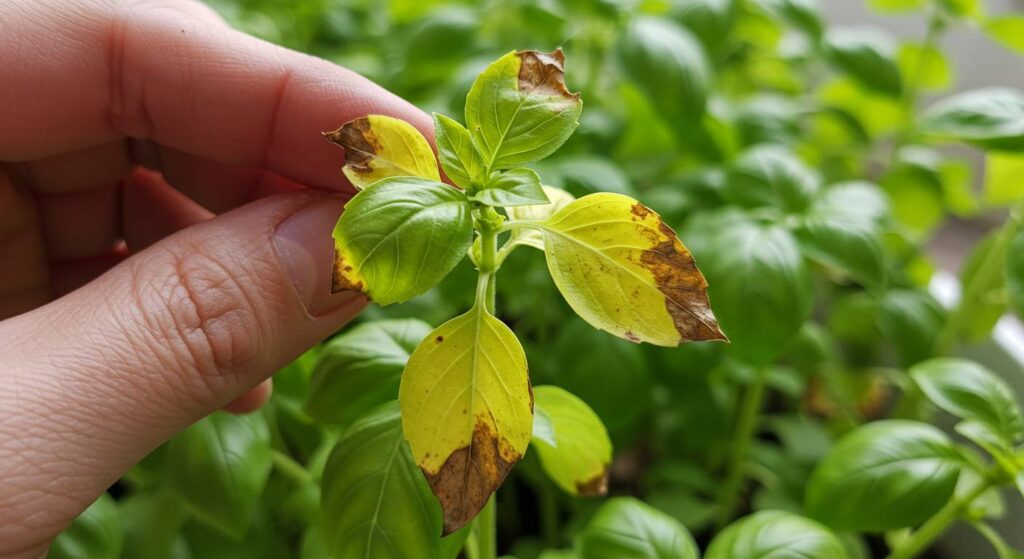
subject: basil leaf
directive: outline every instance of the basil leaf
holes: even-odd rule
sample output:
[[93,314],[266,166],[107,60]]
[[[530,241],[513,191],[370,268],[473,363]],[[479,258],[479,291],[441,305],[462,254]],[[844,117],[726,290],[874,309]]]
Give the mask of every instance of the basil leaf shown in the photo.
[[616,497],[605,502],[593,516],[582,533],[578,542],[578,555],[587,559],[699,559],[699,554],[692,537],[683,525],[668,515],[632,497]]
[[608,470],[612,457],[612,446],[607,432],[601,420],[587,404],[570,392],[555,386],[538,386],[533,389],[535,401],[533,436],[531,443],[537,450],[542,467],[558,486],[570,494],[586,496],[602,495],[607,492]]
[[198,518],[234,538],[240,539],[247,533],[259,503],[259,498],[270,474],[271,462],[270,431],[264,416],[260,414],[238,415],[219,412],[203,419],[170,441],[168,452],[168,476],[170,484]]
[[923,113],[919,121],[919,131],[926,135],[974,144],[987,149],[1014,151],[1024,151],[1024,94],[1017,90],[1007,88],[993,87],[961,93],[938,102]]
[[901,95],[903,87],[899,69],[896,62],[896,48],[891,38],[879,30],[872,28],[834,28],[825,35],[825,53],[832,65],[849,75],[868,88],[893,96]]
[[704,111],[711,74],[709,63],[701,45],[687,30],[668,20],[648,17],[637,17],[630,25],[618,45],[618,57],[623,71],[640,89],[648,99],[657,113],[671,126],[677,128],[690,127],[692,119],[700,116]]
[[798,557],[802,559],[847,559],[847,553],[841,541],[826,527],[810,519],[788,512],[777,510],[767,510],[752,514],[730,525],[716,536],[710,545],[703,559],[773,559],[785,557]]
[[464,189],[470,189],[476,181],[482,180],[484,164],[480,155],[471,138],[468,130],[456,121],[443,115],[434,112],[435,132],[435,139],[441,165],[449,179]]
[[984,31],[993,39],[1012,51],[1019,53],[1024,54],[1024,17],[1017,15],[1005,15],[991,18],[986,21],[984,25]]
[[1024,317],[1024,231],[1020,231],[1013,241],[1009,250],[1006,265],[1007,287],[1009,292],[1011,304],[1019,317]]
[[103,493],[97,500],[84,511],[54,540],[46,557],[50,559],[77,559],[81,558],[98,559],[118,559],[121,555],[123,535],[119,513],[115,502],[107,493]]
[[851,182],[834,185],[827,189],[813,204],[801,221],[796,233],[809,256],[827,266],[837,268],[864,285],[880,287],[885,284],[886,271],[881,233],[881,223],[888,213],[888,203],[884,195],[876,185],[862,182]]
[[1015,447],[1024,437],[1024,421],[1012,388],[1002,379],[975,362],[953,358],[937,358],[918,364],[910,370],[910,375],[928,398],[941,409],[958,417],[982,424],[1007,448]]
[[134,494],[119,502],[122,526],[124,527],[124,543],[121,556],[124,559],[187,559],[191,557],[187,542],[182,533],[182,528],[191,515],[180,497],[173,490],[162,488],[152,492],[142,492]]
[[325,345],[315,365],[305,406],[306,412],[317,421],[347,425],[382,404],[397,398],[401,375],[409,356],[418,344],[429,334],[431,327],[424,322],[414,319],[377,320],[359,325],[330,341]]
[[415,559],[455,558],[468,532],[464,531],[441,539],[442,519],[441,510],[426,481],[414,462],[408,445],[402,435],[401,417],[397,402],[392,402],[378,409],[351,426],[334,447],[323,473],[321,532],[333,559],[362,559],[366,557],[389,557]]
[[335,248],[334,291],[348,290],[361,291],[382,306],[405,301],[425,292],[442,280],[464,257],[472,241],[472,221],[470,204],[465,193],[442,183],[413,177],[396,177],[375,182],[349,201],[334,230]]
[[560,49],[550,53],[531,51],[510,52],[489,66],[477,77],[466,98],[466,122],[471,136],[482,157],[485,170],[505,169],[541,160],[555,151],[572,135],[579,123],[582,106],[578,93],[570,93],[564,83],[564,57]]
[[743,153],[733,165],[722,193],[724,198],[732,204],[748,207],[774,207],[786,212],[802,212],[807,208],[820,186],[820,177],[791,152],[782,146],[762,145],[753,148]]
[[841,438],[815,469],[806,488],[806,510],[811,517],[839,530],[878,532],[919,525],[939,511],[948,501],[954,492],[961,467],[960,457],[954,445],[943,432],[927,424],[903,420],[886,420],[867,424],[852,431]]
[[535,171],[527,168],[516,168],[493,176],[484,184],[483,188],[469,198],[487,205],[500,207],[545,204],[550,202],[542,187],[540,178]]
[[1024,154],[991,152],[986,155],[985,164],[985,178],[984,182],[985,202],[992,205],[1010,206],[1024,198],[1024,182],[1021,178],[1024,174]]
[[877,10],[885,12],[901,12],[917,10],[924,7],[926,0],[868,0],[869,6]]
[[899,68],[902,75],[910,77],[916,75],[918,87],[925,91],[938,91],[949,87],[953,79],[953,71],[948,60],[943,52],[935,46],[912,43],[904,43],[899,50],[897,58]]
[[892,346],[897,355],[899,363],[903,366],[909,366],[929,357],[933,352],[939,334],[945,322],[946,312],[938,301],[927,292],[904,289],[890,289],[883,296],[879,319],[880,329],[885,338],[892,341]]

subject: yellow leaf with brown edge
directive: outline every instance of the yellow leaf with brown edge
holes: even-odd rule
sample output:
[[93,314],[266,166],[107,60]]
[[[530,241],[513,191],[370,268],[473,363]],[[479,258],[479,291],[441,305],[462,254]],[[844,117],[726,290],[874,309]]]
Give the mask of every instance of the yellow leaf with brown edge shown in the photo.
[[690,252],[656,213],[628,196],[609,193],[587,195],[567,205],[539,225],[542,230],[546,257],[550,273],[560,292],[576,313],[593,326],[630,341],[673,347],[684,341],[727,340],[718,325],[707,296],[707,282],[697,267]]
[[404,120],[382,115],[371,115],[348,122],[333,132],[324,132],[325,137],[345,150],[346,162],[342,171],[356,189],[360,190],[381,179],[399,176],[411,176],[440,181],[436,158],[428,142],[416,128]]
[[444,535],[454,532],[473,519],[524,453],[532,437],[533,401],[525,354],[518,340],[508,327],[478,304],[468,312],[445,323],[432,332],[413,352],[403,373],[399,395],[404,433],[416,462],[425,475],[443,510]]

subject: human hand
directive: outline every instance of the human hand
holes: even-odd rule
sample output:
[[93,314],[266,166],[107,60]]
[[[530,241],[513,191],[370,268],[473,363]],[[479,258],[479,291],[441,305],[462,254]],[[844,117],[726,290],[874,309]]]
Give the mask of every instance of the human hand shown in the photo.
[[329,294],[332,251],[330,232],[345,198],[324,189],[341,190],[340,152],[321,138],[319,131],[369,113],[389,114],[410,121],[430,137],[430,119],[410,105],[355,74],[323,61],[279,48],[229,29],[209,8],[192,1],[15,0],[0,7],[0,69],[0,256],[5,268],[0,280],[0,557],[37,557],[64,527],[133,464],[178,431],[220,407],[239,412],[254,409],[269,396],[268,376],[352,318],[366,303],[361,294]]

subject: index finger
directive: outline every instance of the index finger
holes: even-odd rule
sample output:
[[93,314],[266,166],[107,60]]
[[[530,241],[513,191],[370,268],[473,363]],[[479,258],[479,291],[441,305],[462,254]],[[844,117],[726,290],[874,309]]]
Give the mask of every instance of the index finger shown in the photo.
[[192,16],[168,2],[133,1],[124,3],[88,2],[74,4],[39,2],[28,7],[6,8],[11,24],[0,45],[0,64],[9,78],[0,87],[0,106],[16,107],[0,126],[0,160],[18,161],[50,156],[129,137],[146,139],[217,162],[265,168],[288,179],[311,186],[339,188],[342,184],[338,149],[323,140],[320,132],[366,114],[377,113],[406,119],[432,138],[430,118],[410,104],[359,75],[323,60],[297,53]]

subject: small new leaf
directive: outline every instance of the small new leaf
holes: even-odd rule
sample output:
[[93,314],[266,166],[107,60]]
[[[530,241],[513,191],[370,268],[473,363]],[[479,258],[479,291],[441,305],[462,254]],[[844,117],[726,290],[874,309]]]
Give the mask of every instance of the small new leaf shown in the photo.
[[360,190],[379,180],[389,177],[408,176],[440,181],[434,154],[426,140],[416,128],[402,120],[382,115],[371,115],[348,122],[333,132],[324,132],[325,137],[345,150],[346,162],[342,171],[356,189]]
[[332,291],[361,291],[382,306],[407,300],[425,292],[444,278],[465,255],[472,241],[472,223],[470,203],[464,192],[439,182],[413,177],[391,177],[377,182],[359,193],[348,203],[334,230],[335,258]]
[[608,470],[612,457],[612,445],[604,425],[594,411],[582,400],[564,389],[554,386],[541,386],[534,389],[535,402],[534,434],[532,443],[537,450],[542,467],[558,486],[570,494],[585,496],[602,495],[607,492]]
[[434,113],[435,131],[435,138],[442,168],[448,177],[457,185],[468,190],[475,180],[480,180],[484,169],[481,157],[473,143],[468,130],[458,122],[444,115]]
[[673,347],[684,341],[726,339],[718,326],[707,297],[707,284],[688,250],[656,213],[628,196],[604,193],[585,196],[569,204],[541,224],[548,268],[559,290],[576,313],[593,326],[630,341]]
[[578,93],[570,93],[564,82],[564,57],[560,49],[550,53],[531,51],[510,52],[492,64],[479,75],[467,95],[465,115],[469,132],[481,154],[486,169],[492,170],[509,168],[541,160],[555,151],[572,135],[579,123],[582,104]]
[[526,168],[516,168],[491,177],[480,191],[471,196],[471,199],[487,205],[500,207],[545,204],[550,203],[541,184],[540,177],[533,170]]
[[533,402],[525,354],[516,337],[506,325],[490,314],[479,304],[468,312],[447,322],[432,332],[413,352],[402,378],[399,398],[402,409],[403,430],[417,464],[425,475],[443,510],[445,536],[468,523],[483,507],[517,461],[522,457],[531,438],[533,419]]

